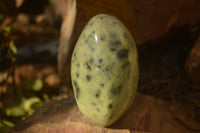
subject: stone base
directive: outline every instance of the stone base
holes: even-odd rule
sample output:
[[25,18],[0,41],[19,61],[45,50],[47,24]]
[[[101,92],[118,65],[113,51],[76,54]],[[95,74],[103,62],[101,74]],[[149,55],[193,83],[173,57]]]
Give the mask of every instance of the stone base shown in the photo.
[[133,104],[126,114],[120,119],[112,125],[108,127],[101,127],[93,124],[86,120],[79,110],[73,97],[57,101],[50,102],[44,105],[40,108],[32,115],[25,120],[17,124],[10,132],[15,133],[95,133],[138,133],[152,133],[150,132],[159,133],[193,133],[193,131],[185,127],[176,121],[173,116],[170,112],[170,104],[146,95],[141,94],[137,94],[135,100]]

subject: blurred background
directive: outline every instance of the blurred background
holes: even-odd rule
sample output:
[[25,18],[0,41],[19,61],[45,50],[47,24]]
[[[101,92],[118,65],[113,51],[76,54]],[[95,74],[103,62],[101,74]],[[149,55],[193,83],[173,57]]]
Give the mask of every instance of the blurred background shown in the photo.
[[176,120],[192,131],[200,131],[200,35],[200,1],[196,0],[189,0],[185,1],[179,0],[151,0],[147,1],[143,0],[103,0],[99,1],[87,0],[0,0],[0,132],[8,132],[8,130],[29,116],[39,107],[46,103],[53,101],[67,98],[73,95],[70,78],[70,61],[73,48],[82,30],[91,17],[100,13],[105,13],[113,15],[120,19],[129,30],[134,38],[138,49],[140,69],[140,77],[138,93],[149,95],[161,100],[169,102],[171,106],[170,110]]

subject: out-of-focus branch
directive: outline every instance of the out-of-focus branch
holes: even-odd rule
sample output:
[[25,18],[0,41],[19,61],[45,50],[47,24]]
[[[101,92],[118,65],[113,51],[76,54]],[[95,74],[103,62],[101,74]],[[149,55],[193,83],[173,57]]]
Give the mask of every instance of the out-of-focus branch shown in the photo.
[[67,64],[70,60],[71,55],[72,51],[73,33],[74,27],[76,16],[77,11],[76,6],[76,0],[68,0],[66,4],[66,8],[63,9],[65,9],[63,15],[62,13],[63,20],[61,28],[60,37],[60,42],[58,52],[58,58],[57,56],[58,62],[58,69],[59,75],[63,78],[65,77],[66,73],[67,72],[65,68]]

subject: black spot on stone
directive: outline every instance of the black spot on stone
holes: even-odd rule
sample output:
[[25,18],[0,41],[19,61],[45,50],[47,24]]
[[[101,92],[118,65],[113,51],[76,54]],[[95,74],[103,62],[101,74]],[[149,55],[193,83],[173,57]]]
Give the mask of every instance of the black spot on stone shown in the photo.
[[79,73],[76,73],[76,77],[78,78],[79,77]]
[[100,109],[98,108],[95,109],[99,112],[100,112]]
[[120,44],[122,43],[118,40],[115,41],[116,46],[122,45]]
[[75,96],[77,100],[79,97],[80,92],[80,88],[77,82],[74,80],[73,83],[74,81],[74,86],[76,91]]
[[100,35],[100,39],[101,41],[105,41],[106,40],[106,36],[104,35]]
[[96,50],[93,48],[90,49],[94,52]]
[[97,68],[102,71],[102,66],[101,65],[97,65]]
[[119,60],[126,58],[128,58],[128,54],[129,50],[127,49],[122,49],[118,51],[116,55]]
[[78,85],[76,81],[74,79],[74,86],[77,87]]
[[93,30],[87,37],[86,35],[85,44],[87,44],[91,49],[92,44],[91,46],[92,39],[94,35],[95,31]]
[[93,31],[89,34],[88,39],[90,39],[92,37],[95,32],[96,31]]
[[113,67],[112,65],[109,65],[105,67],[105,72],[111,71]]
[[113,107],[112,103],[111,105],[110,103],[108,106],[109,109],[112,109]]
[[108,45],[110,50],[111,51],[115,51],[121,44],[122,43],[118,40],[114,40],[116,41],[110,41]]
[[95,61],[96,60],[92,57],[90,60],[90,62],[92,65]]
[[91,25],[89,26],[93,26],[93,22],[89,24]]
[[123,35],[124,38],[127,39],[128,39],[128,37],[127,33],[124,32]]
[[99,64],[102,64],[103,60],[104,59],[99,59],[98,63],[99,61]]
[[85,65],[88,70],[91,70],[91,67],[87,61],[85,64]]
[[99,93],[96,93],[95,97],[98,98],[99,98]]
[[128,67],[129,65],[130,67],[130,64],[128,60],[126,60],[122,65],[122,69],[124,69]]
[[115,87],[110,90],[111,95],[114,96],[120,93],[122,88],[122,85],[117,86],[119,87]]
[[116,20],[115,22],[114,20],[112,23],[113,26],[116,26],[117,24]]
[[114,64],[108,65],[104,67],[102,64],[100,64],[96,67],[102,72],[111,72],[114,66]]
[[104,87],[104,84],[100,84],[101,87]]
[[92,76],[88,74],[86,77],[87,80],[90,81],[92,77],[90,77]]
[[73,54],[76,61],[77,57],[75,51],[74,54]]
[[109,34],[112,39],[116,39],[116,34],[112,32],[109,33]]
[[101,94],[100,90],[98,90],[95,95],[96,98],[99,98]]
[[117,49],[113,47],[114,48],[110,48],[110,51],[115,51]]

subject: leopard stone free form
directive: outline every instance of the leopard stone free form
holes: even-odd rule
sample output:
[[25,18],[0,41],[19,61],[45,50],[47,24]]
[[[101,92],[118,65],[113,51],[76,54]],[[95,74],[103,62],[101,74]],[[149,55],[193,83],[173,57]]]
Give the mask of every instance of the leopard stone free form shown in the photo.
[[133,38],[130,33],[127,29],[116,17],[109,15],[104,14],[100,14],[93,17],[87,24],[81,34],[77,42],[73,52],[71,66],[71,75],[72,83],[76,101],[78,105],[79,109],[86,118],[90,121],[98,125],[103,126],[107,126],[111,124],[121,117],[128,109],[133,102],[137,90],[139,74],[138,59],[137,49]]

